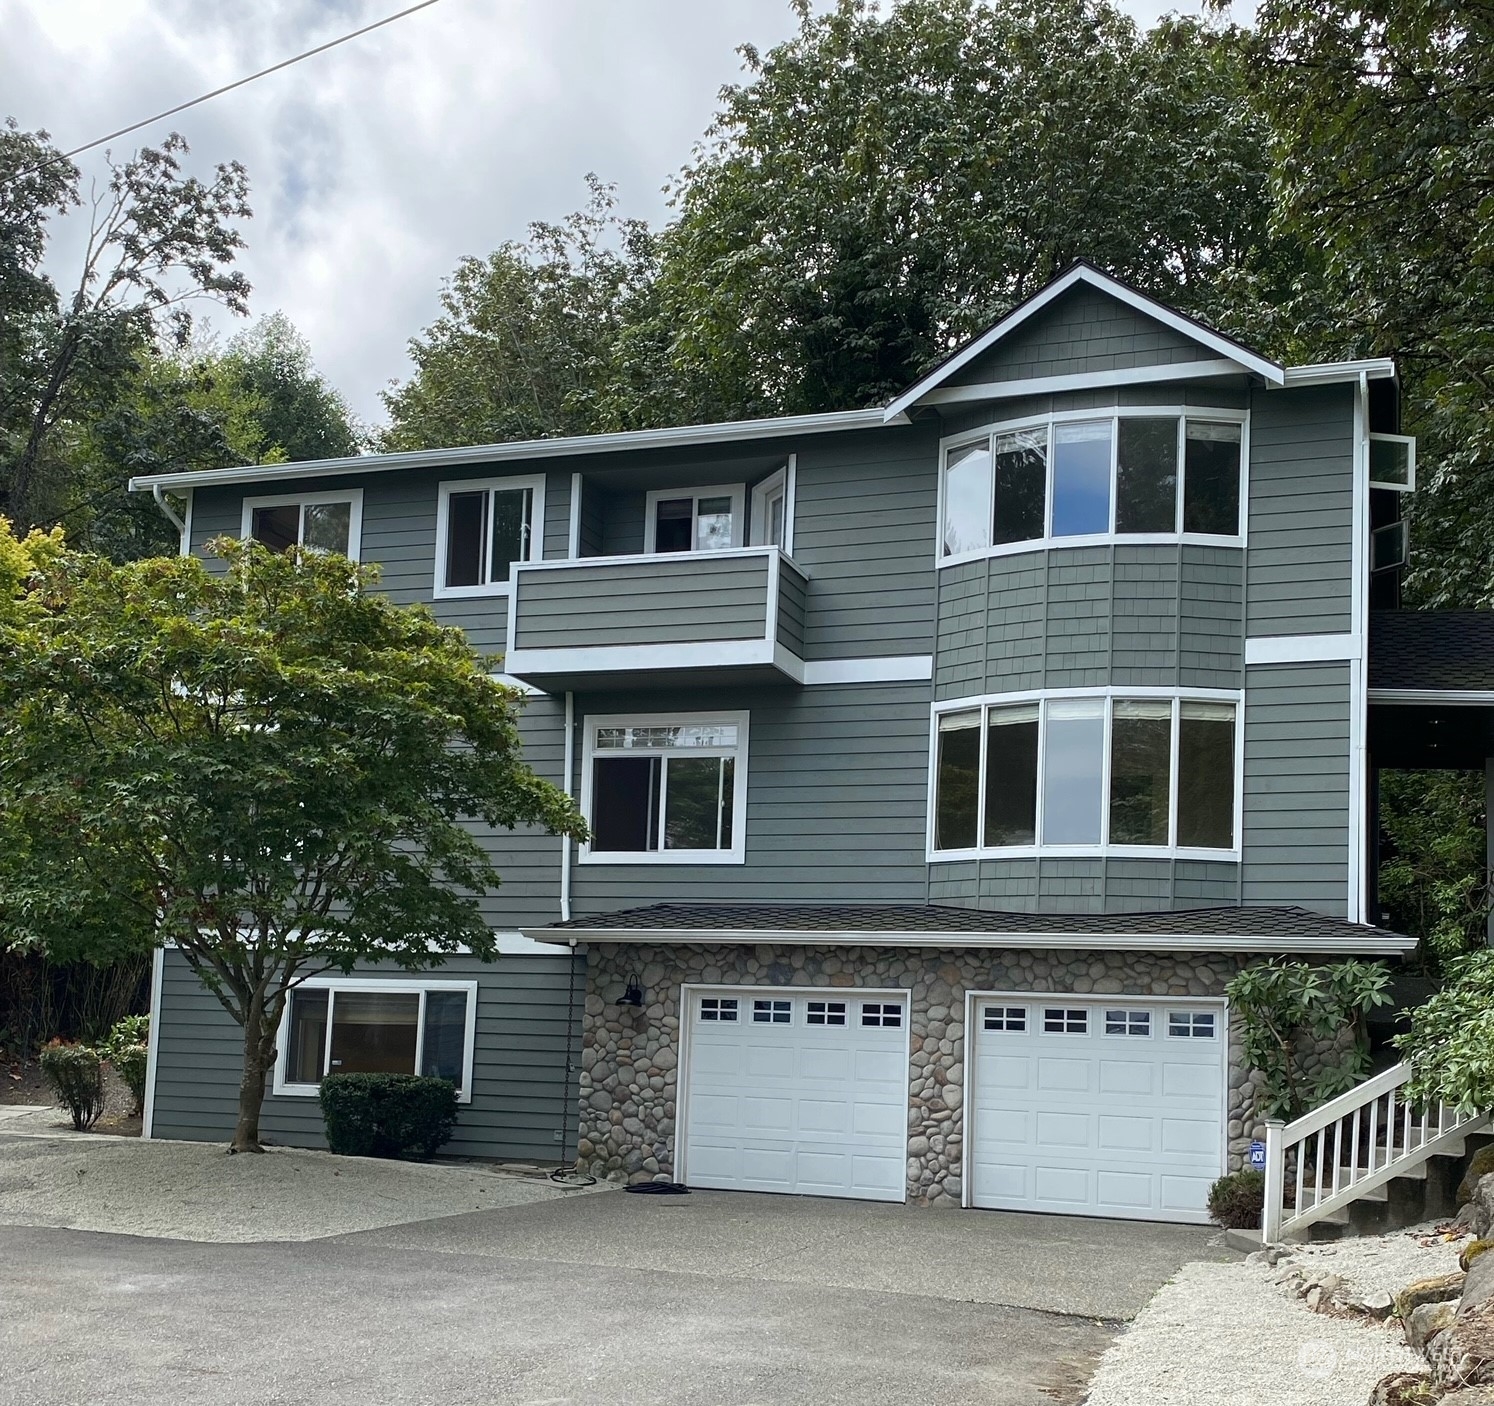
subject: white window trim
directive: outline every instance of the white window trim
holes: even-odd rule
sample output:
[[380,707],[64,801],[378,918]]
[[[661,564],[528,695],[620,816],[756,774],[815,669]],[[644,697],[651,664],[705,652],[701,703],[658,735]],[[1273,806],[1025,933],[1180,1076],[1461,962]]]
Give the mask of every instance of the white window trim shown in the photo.
[[[1250,444],[1250,416],[1248,411],[1198,406],[1102,406],[1087,410],[1061,411],[993,422],[940,440],[935,545],[936,569],[971,561],[1047,550],[1102,545],[1163,545],[1186,544],[1243,548],[1247,545]],[[1111,421],[1128,418],[1175,418],[1179,420],[1179,478],[1175,509],[1175,531],[1159,533],[1120,533],[1115,530],[1117,507],[1116,481],[1119,435],[1113,427],[1111,441],[1109,524],[1106,532],[1062,537],[1052,536],[1054,455],[1052,451],[1054,427],[1064,423]],[[1013,430],[1045,428],[1048,438],[1045,472],[1044,536],[947,555],[943,555],[947,466],[951,452]],[[1186,470],[1183,455],[1187,420],[1241,425],[1241,459],[1238,512],[1239,533],[1232,535],[1185,532],[1182,528]]]
[[[926,858],[930,864],[982,859],[1104,857],[1240,862],[1243,808],[1244,690],[1182,689],[1141,686],[1129,687],[1053,689],[982,695],[934,703],[931,713],[927,797]],[[1073,845],[1050,844],[1041,842],[1046,761],[1046,701],[1056,699],[1104,700],[1104,723],[1100,797],[1102,832],[1108,835],[1113,702],[1117,699],[1171,700],[1172,706],[1170,769],[1169,844],[1156,846],[1108,843]],[[1039,839],[1031,845],[935,849],[939,722],[944,714],[1033,702],[1039,703],[1039,739],[1035,834]],[[1179,846],[1176,842],[1180,705],[1186,702],[1228,702],[1235,706],[1233,848],[1219,849]],[[979,805],[983,805],[987,765],[984,718],[982,714],[980,756],[976,791]],[[981,836],[982,810],[977,809],[978,840]]]
[[[1377,432],[1369,432],[1366,436],[1369,446],[1378,441],[1400,443],[1407,446],[1408,462],[1408,478],[1405,484],[1370,479],[1368,484],[1371,488],[1404,493],[1414,492],[1416,487],[1416,454],[1417,444],[1415,436]],[[1367,447],[1366,456],[1371,452]]]
[[[433,599],[479,598],[510,595],[512,581],[459,587],[446,586],[444,579],[448,544],[449,500],[453,493],[531,489],[532,495],[529,529],[531,550],[536,561],[544,556],[545,494],[545,475],[528,475],[445,481],[438,484],[435,557],[433,576]],[[483,570],[489,569],[485,551]]]
[[791,495],[793,486],[790,475],[793,456],[790,461],[753,487],[751,499],[751,527],[749,537],[751,546],[764,546],[777,545],[769,542],[766,535],[769,499],[782,492],[784,507],[783,542],[780,549],[787,555],[792,555],[792,522]]
[[694,543],[695,524],[698,519],[698,502],[703,497],[729,496],[732,504],[732,548],[743,547],[743,521],[745,514],[745,483],[723,485],[703,486],[684,486],[673,489],[649,490],[645,496],[644,555],[656,555],[656,505],[659,501],[690,497],[695,505],[692,510],[692,545],[689,552],[669,555],[686,555],[702,551]]
[[[476,980],[404,980],[328,976],[309,978],[296,984],[293,990],[327,990],[333,993],[342,992],[398,994],[418,994],[420,998],[414,1071],[418,1073],[422,1061],[425,1030],[425,994],[431,991],[464,991],[467,995],[462,1078],[457,1091],[458,1104],[469,1104],[472,1099],[476,1015],[478,984]],[[276,1096],[317,1097],[321,1086],[290,1081],[287,1077],[288,1043],[291,1011],[288,999],[278,1028],[272,1092]],[[324,1070],[329,1056],[333,1021],[331,1017],[335,994],[329,1006],[329,1019],[323,1058]]]
[[[735,760],[732,823],[732,847],[728,850],[659,850],[633,853],[616,851],[594,852],[588,842],[579,846],[578,863],[617,866],[668,864],[717,865],[745,863],[750,712],[742,711],[699,713],[588,715],[585,720],[580,801],[583,816],[589,819],[593,812],[593,779],[596,731],[604,727],[659,727],[726,724],[736,726],[738,742],[735,748],[680,748],[674,755],[706,757],[733,756]],[[671,755],[670,749],[641,749],[633,755]]]
[[249,497],[242,499],[241,538],[246,541],[251,538],[253,513],[256,508],[296,505],[301,509],[298,542],[304,538],[305,517],[304,510],[306,506],[345,502],[350,504],[348,558],[354,562],[361,560],[361,538],[364,491],[361,487],[317,492],[297,492]]

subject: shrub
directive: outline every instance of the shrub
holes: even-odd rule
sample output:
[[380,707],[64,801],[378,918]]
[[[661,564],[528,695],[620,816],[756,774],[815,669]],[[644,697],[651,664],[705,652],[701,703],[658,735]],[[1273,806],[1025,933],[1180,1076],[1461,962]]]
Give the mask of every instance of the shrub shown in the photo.
[[450,1138],[457,1118],[457,1090],[450,1080],[402,1074],[350,1073],[326,1075],[320,1087],[320,1099],[330,1151],[341,1155],[427,1159]]
[[131,1015],[118,1021],[98,1048],[99,1054],[106,1059],[129,1087],[133,1101],[132,1114],[139,1115],[143,1110],[148,1059],[149,1015]]
[[1461,1112],[1477,1112],[1494,1106],[1494,952],[1487,951],[1452,960],[1447,964],[1448,984],[1410,1014],[1410,1030],[1393,1041],[1412,1066],[1412,1077],[1406,1087],[1406,1096],[1422,1106],[1453,1105]]
[[1222,1177],[1215,1181],[1210,1190],[1207,1203],[1211,1218],[1219,1225],[1227,1229],[1260,1229],[1264,1200],[1264,1173],[1254,1170],[1243,1170]]
[[105,1108],[105,1091],[103,1079],[103,1065],[97,1052],[85,1045],[53,1039],[43,1048],[40,1055],[41,1071],[51,1087],[58,1105],[69,1112],[76,1131],[87,1131],[97,1120]]

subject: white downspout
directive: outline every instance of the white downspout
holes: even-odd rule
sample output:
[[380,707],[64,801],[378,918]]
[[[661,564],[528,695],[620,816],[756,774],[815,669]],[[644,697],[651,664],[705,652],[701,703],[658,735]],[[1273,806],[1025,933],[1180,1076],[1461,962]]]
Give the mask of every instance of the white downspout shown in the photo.
[[164,514],[177,530],[179,535],[184,537],[186,532],[186,525],[183,519],[179,516],[166,499],[161,485],[157,483],[152,486],[152,496],[159,510]]
[[[563,789],[567,797],[572,796],[574,753],[574,693],[567,690],[565,697],[565,731],[563,751],[564,780]],[[572,841],[569,836],[562,836],[562,847],[560,883],[560,917],[562,922],[569,921],[571,916],[571,855]]]
[[1367,755],[1369,562],[1368,375],[1361,370],[1355,398],[1352,498],[1351,595],[1353,653],[1349,661],[1350,686],[1349,761],[1350,851],[1348,858],[1348,921],[1358,923],[1369,923],[1367,870],[1370,848],[1368,829]]

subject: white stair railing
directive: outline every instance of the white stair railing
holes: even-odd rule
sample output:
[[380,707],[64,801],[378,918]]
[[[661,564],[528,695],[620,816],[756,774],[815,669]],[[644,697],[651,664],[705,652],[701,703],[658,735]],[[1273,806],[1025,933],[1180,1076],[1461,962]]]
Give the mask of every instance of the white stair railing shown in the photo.
[[1409,1064],[1401,1063],[1290,1123],[1268,1120],[1262,1238],[1268,1245],[1303,1230],[1395,1178],[1412,1172],[1434,1154],[1457,1151],[1453,1144],[1490,1124],[1488,1112],[1464,1114],[1448,1106],[1418,1110],[1401,1095],[1412,1071]]

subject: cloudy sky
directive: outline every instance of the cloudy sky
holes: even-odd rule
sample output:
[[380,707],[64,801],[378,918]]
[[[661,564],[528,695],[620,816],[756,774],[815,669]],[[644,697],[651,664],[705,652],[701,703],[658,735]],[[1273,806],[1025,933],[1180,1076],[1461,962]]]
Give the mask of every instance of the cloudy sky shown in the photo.
[[[740,74],[737,44],[772,45],[795,27],[787,0],[443,0],[430,8],[119,142],[121,154],[177,128],[190,140],[194,170],[236,158],[249,168],[255,212],[241,264],[252,281],[254,314],[283,309],[309,339],[320,367],[366,420],[383,419],[379,390],[409,373],[405,343],[434,317],[441,280],[463,254],[483,255],[535,219],[557,219],[585,202],[587,171],[618,184],[624,213],[658,221],[666,214],[662,184],[684,161],[711,118],[718,90]],[[0,111],[29,129],[45,127],[65,150],[406,7],[403,0],[0,0]],[[52,257],[54,273],[64,281],[75,260],[79,217],[62,222]],[[1145,24],[1167,9],[1198,10],[1197,1],[1121,0]],[[103,171],[102,152],[79,158],[87,180]],[[236,321],[219,313],[213,325],[230,334]]]

